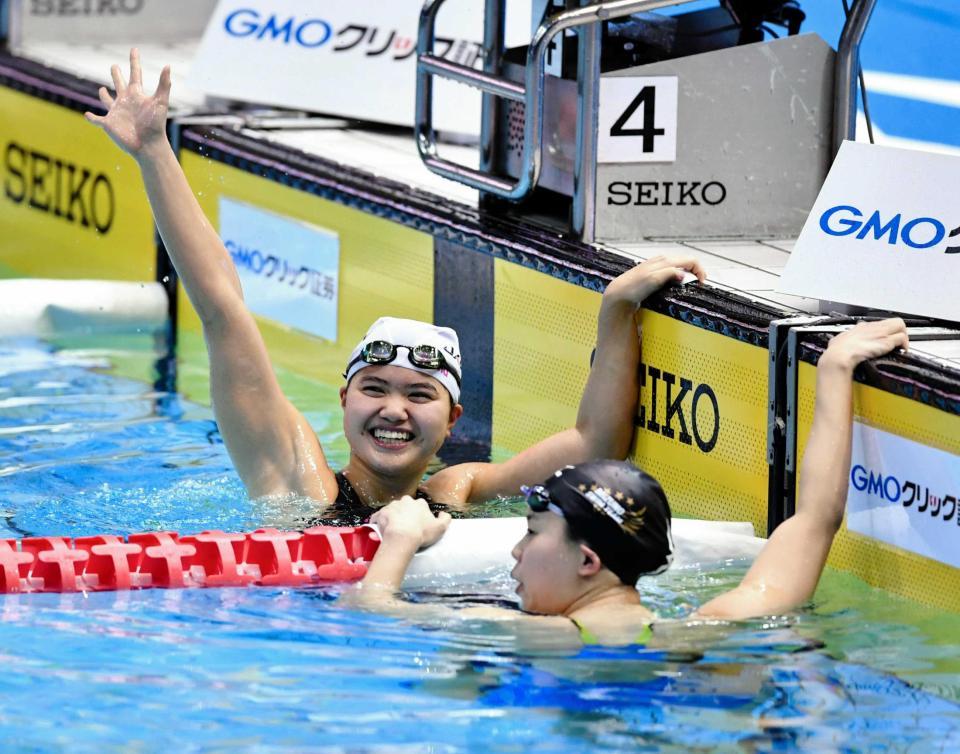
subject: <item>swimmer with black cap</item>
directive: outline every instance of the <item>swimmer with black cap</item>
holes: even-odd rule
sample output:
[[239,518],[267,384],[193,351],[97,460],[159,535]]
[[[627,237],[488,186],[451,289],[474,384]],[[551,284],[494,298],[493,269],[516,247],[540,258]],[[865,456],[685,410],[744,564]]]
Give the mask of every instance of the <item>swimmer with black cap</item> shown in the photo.
[[187,293],[200,318],[209,357],[212,404],[223,439],[250,497],[295,495],[316,501],[315,512],[323,520],[355,524],[389,501],[410,494],[453,509],[515,493],[521,484],[533,484],[561,466],[599,458],[625,458],[633,435],[640,355],[635,316],[642,301],[656,290],[691,273],[702,281],[705,273],[694,258],[652,258],[610,282],[601,300],[595,357],[574,427],[548,437],[504,463],[465,463],[445,468],[425,480],[424,473],[465,409],[460,404],[462,373],[458,336],[450,329],[412,320],[379,318],[357,345],[345,366],[346,383],[340,394],[351,458],[338,473],[330,468],[318,438],[303,414],[283,395],[255,319],[245,305],[235,266],[219,235],[202,210],[166,137],[166,123],[171,81],[169,68],[164,68],[154,93],[145,92],[138,51],[131,49],[128,81],[116,64],[111,70],[115,92],[99,90],[106,114],[85,114],[138,163],[160,235]]
[[[647,643],[655,616],[644,606],[636,586],[639,576],[658,574],[669,566],[672,554],[671,515],[665,492],[655,479],[628,463],[619,461],[592,461],[562,468],[537,485],[522,489],[529,505],[528,531],[511,553],[516,562],[512,572],[524,612],[486,607],[457,610],[461,617],[517,620],[544,626],[581,643],[620,644]],[[808,601],[816,588],[834,537],[843,519],[851,455],[853,371],[860,362],[909,345],[905,325],[900,318],[860,324],[834,337],[818,362],[815,412],[801,471],[796,513],[776,529],[738,586],[700,606],[691,617],[707,619],[739,619],[788,611]],[[421,502],[408,497],[384,507],[371,519],[380,528],[382,543],[363,582],[350,599],[374,610],[410,615],[437,610],[436,606],[410,605],[397,596],[406,568],[417,550],[439,540],[450,521],[448,516],[434,517]]]

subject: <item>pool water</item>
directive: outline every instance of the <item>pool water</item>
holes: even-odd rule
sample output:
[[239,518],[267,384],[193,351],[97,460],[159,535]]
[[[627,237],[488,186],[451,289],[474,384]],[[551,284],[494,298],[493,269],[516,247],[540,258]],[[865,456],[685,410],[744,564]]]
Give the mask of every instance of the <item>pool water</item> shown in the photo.
[[[0,735],[4,751],[362,752],[693,751],[960,751],[960,676],[956,647],[960,619],[887,596],[841,574],[828,573],[812,607],[793,616],[698,628],[663,625],[669,651],[636,647],[585,651],[577,655],[520,639],[503,626],[447,619],[418,625],[348,609],[337,603],[338,589],[229,589],[0,596]],[[152,338],[73,337],[69,339],[0,341],[0,536],[97,534],[169,529],[184,532],[289,524],[308,512],[304,501],[248,502],[207,409],[150,388],[155,351]],[[683,569],[644,583],[647,600],[662,616],[678,618],[738,580],[746,565],[734,563],[716,573]],[[514,600],[507,568],[475,584],[437,583],[410,597],[452,605]],[[307,412],[335,465],[346,459],[337,404]],[[487,515],[518,512],[517,503],[496,502],[482,510]]]

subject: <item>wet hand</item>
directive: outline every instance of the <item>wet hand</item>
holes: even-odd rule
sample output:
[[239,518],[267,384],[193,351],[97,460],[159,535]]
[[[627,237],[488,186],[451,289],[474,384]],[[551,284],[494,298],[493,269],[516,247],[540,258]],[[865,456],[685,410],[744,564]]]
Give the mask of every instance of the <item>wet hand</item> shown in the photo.
[[833,337],[830,342],[826,351],[821,358],[819,366],[836,366],[851,371],[863,361],[886,354],[897,348],[908,349],[909,341],[904,321],[898,317],[872,322],[861,322],[852,328]]
[[674,257],[656,256],[623,273],[612,281],[605,290],[604,299],[610,301],[629,303],[637,307],[651,294],[670,282],[681,282],[687,273],[692,273],[702,283],[706,278],[705,270],[695,257]]
[[107,113],[104,117],[88,112],[84,113],[87,120],[102,127],[117,145],[132,156],[137,157],[152,145],[165,143],[166,139],[166,124],[171,83],[169,66],[164,67],[156,90],[152,96],[143,92],[142,75],[138,49],[134,48],[130,50],[130,82],[125,81],[119,65],[112,66],[111,71],[116,94],[113,98],[105,87],[99,89],[99,98],[107,108]]
[[415,499],[409,496],[405,496],[392,502],[375,513],[369,522],[378,526],[384,542],[394,539],[402,539],[415,543],[418,549],[430,546],[440,539],[448,528],[451,518],[448,513],[442,512],[435,516],[423,498]]

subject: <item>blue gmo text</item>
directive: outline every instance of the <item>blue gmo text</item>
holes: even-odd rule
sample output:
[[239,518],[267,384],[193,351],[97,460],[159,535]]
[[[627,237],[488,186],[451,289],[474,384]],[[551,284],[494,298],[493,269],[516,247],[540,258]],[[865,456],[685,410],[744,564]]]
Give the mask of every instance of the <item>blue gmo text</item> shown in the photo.
[[224,28],[229,35],[240,38],[252,38],[259,40],[266,38],[282,40],[283,44],[293,44],[306,48],[319,48],[328,42],[332,35],[332,28],[328,22],[315,18],[299,21],[292,17],[282,21],[274,14],[262,17],[256,9],[238,9],[229,14],[225,19]]
[[881,218],[880,210],[875,211],[864,221],[864,215],[857,207],[850,205],[837,205],[826,210],[820,217],[819,226],[824,233],[838,237],[855,235],[856,240],[863,240],[870,234],[875,241],[886,238],[887,244],[896,245],[898,241],[911,248],[918,249],[926,249],[938,245],[945,237],[947,232],[945,224],[933,217],[919,217],[903,222],[900,212],[885,220]]

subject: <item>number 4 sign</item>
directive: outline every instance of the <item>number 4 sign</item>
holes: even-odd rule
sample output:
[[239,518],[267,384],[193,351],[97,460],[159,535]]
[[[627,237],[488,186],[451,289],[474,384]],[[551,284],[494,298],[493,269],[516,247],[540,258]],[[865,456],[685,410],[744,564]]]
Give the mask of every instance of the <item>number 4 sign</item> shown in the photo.
[[602,77],[600,84],[597,160],[602,163],[673,162],[676,158],[678,91],[678,78],[674,76],[653,77]]

